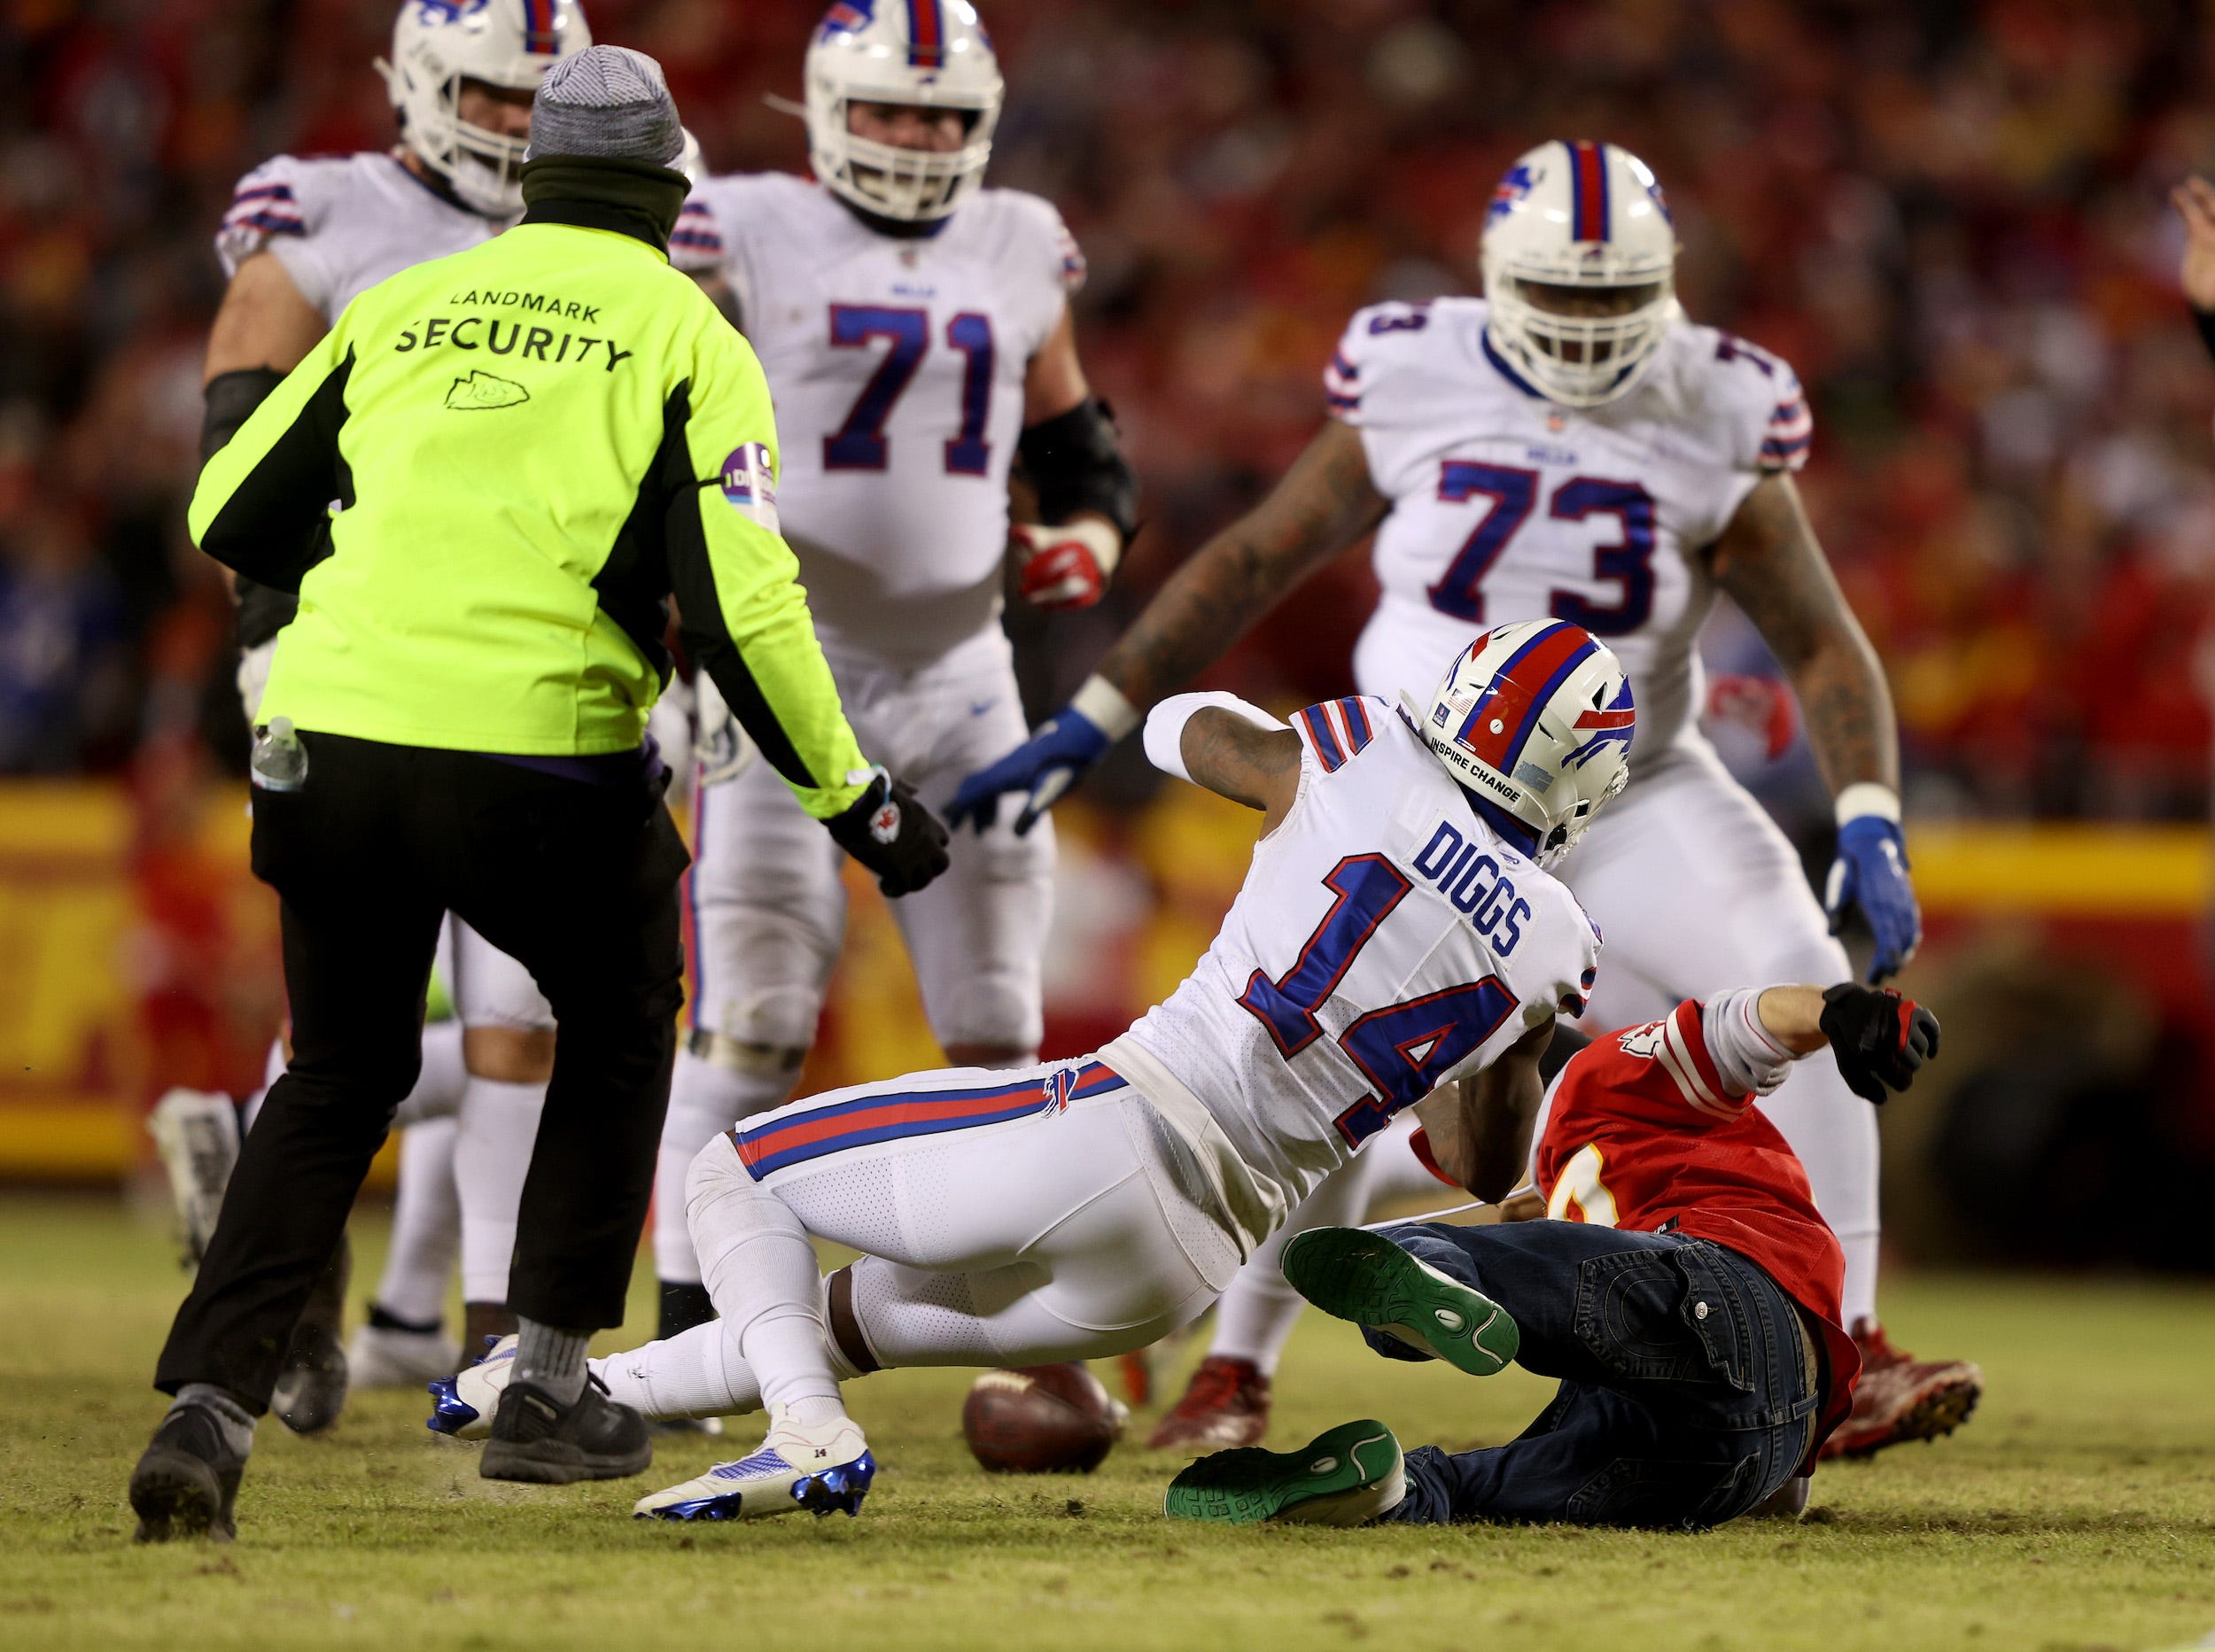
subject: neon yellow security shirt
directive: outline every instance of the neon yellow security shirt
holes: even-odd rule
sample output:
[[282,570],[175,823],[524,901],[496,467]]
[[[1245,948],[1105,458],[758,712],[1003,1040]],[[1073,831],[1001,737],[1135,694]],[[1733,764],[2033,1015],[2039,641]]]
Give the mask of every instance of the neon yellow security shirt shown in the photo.
[[580,223],[584,207],[563,221],[525,222],[481,246],[406,270],[361,295],[203,470],[189,514],[195,542],[244,575],[300,595],[299,617],[282,632],[260,716],[290,717],[298,727],[398,744],[524,755],[592,755],[636,748],[667,673],[666,597],[676,594],[689,649],[811,815],[834,816],[865,790],[867,767],[821,654],[775,510],[776,438],[768,389],[754,353],[694,283],[634,234]]

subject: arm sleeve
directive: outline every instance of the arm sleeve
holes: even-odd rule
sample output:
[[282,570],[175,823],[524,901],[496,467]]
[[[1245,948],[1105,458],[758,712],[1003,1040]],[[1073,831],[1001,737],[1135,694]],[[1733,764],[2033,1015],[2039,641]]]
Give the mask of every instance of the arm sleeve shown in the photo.
[[296,593],[302,577],[322,554],[330,504],[350,490],[338,440],[346,415],[345,394],[354,356],[341,330],[334,330],[273,390],[202,469],[187,516],[192,539],[205,553],[260,584]]
[[672,586],[680,606],[687,647],[698,668],[710,675],[740,725],[792,788],[806,812],[821,820],[838,815],[864,793],[871,777],[819,645],[798,574],[798,562],[779,532],[774,502],[775,433],[767,386],[750,348],[717,317],[699,339],[683,439],[691,478],[670,500],[667,539]]

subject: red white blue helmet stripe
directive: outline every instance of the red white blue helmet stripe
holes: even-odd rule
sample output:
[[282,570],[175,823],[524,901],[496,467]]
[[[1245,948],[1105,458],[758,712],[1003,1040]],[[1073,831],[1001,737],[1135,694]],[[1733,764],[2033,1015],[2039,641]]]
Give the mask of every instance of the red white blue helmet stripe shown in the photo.
[[556,0],[524,0],[525,50],[532,55],[559,56],[561,51],[561,33]]
[[[1576,667],[1597,654],[1598,645],[1580,626],[1556,623],[1525,642],[1496,672],[1490,685],[1476,700],[1456,737],[1459,744],[1500,774],[1512,775],[1546,703]],[[1481,653],[1490,638],[1488,632],[1471,645],[1472,658]]]
[[921,68],[943,68],[944,65],[946,32],[940,0],[906,0],[909,26],[909,66]]
[[1584,141],[1565,141],[1564,148],[1568,151],[1571,169],[1573,240],[1581,241],[1609,241],[1611,221],[1608,173],[1603,144]]

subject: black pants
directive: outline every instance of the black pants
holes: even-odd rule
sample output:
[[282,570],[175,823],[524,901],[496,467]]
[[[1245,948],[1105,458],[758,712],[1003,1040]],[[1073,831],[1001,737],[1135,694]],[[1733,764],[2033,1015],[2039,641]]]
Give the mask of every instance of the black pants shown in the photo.
[[621,1322],[629,1274],[649,1205],[683,993],[678,883],[688,858],[654,783],[592,784],[477,756],[307,733],[310,774],[299,792],[255,792],[252,865],[279,894],[293,1055],[245,1140],[209,1247],[159,1361],[155,1386],[172,1393],[188,1382],[214,1382],[265,1409],[291,1330],[342,1230],[360,1184],[419,1067],[423,1004],[442,913],[449,909],[532,971],[558,1024],[555,1068],[522,1197],[508,1302],[521,1315],[570,1330],[600,1329]]
[[[1807,1448],[1822,1384],[1794,1303],[1760,1267],[1727,1248],[1704,1240],[1553,1221],[1481,1227],[1418,1223],[1384,1229],[1385,1236],[1431,1267],[1483,1292],[1508,1310],[1522,1332],[1519,1364],[1562,1381],[1554,1400],[1518,1439],[1505,1446],[1453,1454],[1426,1446],[1407,1454],[1408,1497],[1389,1518],[1414,1524],[1487,1521],[1701,1528],[1719,1524],[1757,1506],[1794,1473]],[[1368,1331],[1370,1346],[1390,1358],[1415,1358],[1395,1339]]]

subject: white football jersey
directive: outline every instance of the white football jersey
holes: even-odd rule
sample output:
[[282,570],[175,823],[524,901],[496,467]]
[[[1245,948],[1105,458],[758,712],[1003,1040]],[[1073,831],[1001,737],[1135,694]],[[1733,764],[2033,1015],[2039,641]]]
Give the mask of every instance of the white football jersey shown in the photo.
[[[1285,821],[1257,844],[1249,873],[1213,944],[1178,990],[1100,1052],[1109,1066],[1155,1064],[1201,1102],[1250,1169],[1291,1207],[1401,1111],[1447,1082],[1489,1064],[1531,1028],[1582,1011],[1597,976],[1600,935],[1567,889],[1488,828],[1400,711],[1379,698],[1352,697],[1307,709],[1292,722],[1303,744],[1299,795]],[[1146,1090],[1148,1073],[1123,1074]],[[1146,1060],[1127,1061],[1131,1043]]]
[[355,296],[405,268],[485,243],[513,221],[488,219],[453,202],[418,177],[391,151],[363,151],[346,156],[305,159],[281,154],[246,175],[238,184],[216,237],[216,251],[228,277],[251,255],[266,249],[277,258],[304,298],[332,324]]
[[[1384,593],[1363,658],[1365,690],[1427,694],[1437,666],[1488,624],[1555,617],[1582,625],[1615,650],[1632,682],[1639,716],[1635,751],[1655,755],[1690,733],[1704,698],[1695,640],[1713,600],[1713,584],[1700,560],[1764,473],[1802,466],[1812,430],[1807,404],[1792,368],[1776,357],[1711,327],[1678,323],[1644,378],[1621,399],[1586,410],[1559,408],[1542,399],[1488,344],[1483,301],[1453,297],[1419,305],[1380,304],[1356,314],[1325,376],[1330,411],[1360,430],[1373,484],[1392,506],[1374,540],[1374,563]],[[1373,680],[1396,663],[1406,681]]]
[[820,635],[834,652],[903,666],[920,666],[997,627],[1007,536],[1007,478],[1022,426],[1027,365],[1050,337],[1083,275],[1083,261],[1053,206],[1036,196],[988,188],[967,202],[936,233],[904,238],[874,232],[817,184],[783,174],[711,178],[700,184],[672,240],[679,267],[721,273],[773,394],[781,446],[778,507],[785,536],[797,555]]

